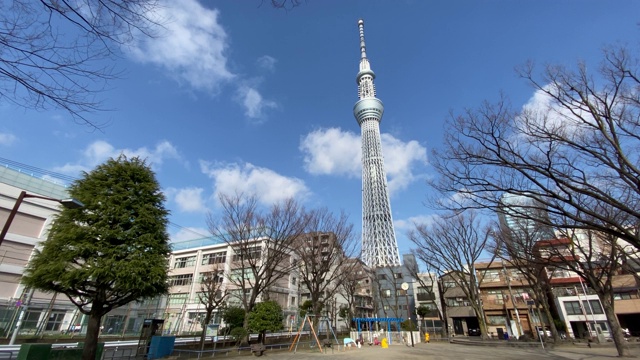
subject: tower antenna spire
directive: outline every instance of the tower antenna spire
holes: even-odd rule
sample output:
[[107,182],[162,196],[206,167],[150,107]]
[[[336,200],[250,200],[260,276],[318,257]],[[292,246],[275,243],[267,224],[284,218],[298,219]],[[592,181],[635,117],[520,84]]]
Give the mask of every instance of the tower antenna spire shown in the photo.
[[366,54],[366,49],[364,33],[364,22],[361,18],[358,22],[359,31],[360,35],[360,43],[361,59],[365,59],[367,57]]
[[383,102],[376,97],[374,82],[375,74],[371,69],[366,54],[364,34],[364,22],[361,18],[358,22],[361,55],[358,73],[356,77],[359,98],[354,107],[354,115],[361,129],[362,147],[362,213],[363,230],[362,235],[362,261],[370,267],[387,267],[400,265],[399,252],[394,230],[382,151],[379,125],[384,111]]

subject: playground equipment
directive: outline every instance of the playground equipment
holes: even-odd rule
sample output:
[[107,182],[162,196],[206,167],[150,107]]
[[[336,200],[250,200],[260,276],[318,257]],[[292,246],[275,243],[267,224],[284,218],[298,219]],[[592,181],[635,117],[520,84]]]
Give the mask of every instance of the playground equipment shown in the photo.
[[[301,334],[304,329],[305,324],[308,324],[310,329],[310,334],[312,334],[321,353],[324,353],[323,347],[331,347],[333,351],[333,343],[330,339],[326,339],[321,343],[317,335],[310,317],[313,317],[313,315],[306,315],[303,321],[300,326],[298,331],[288,351],[294,350],[294,353],[296,353]],[[330,319],[327,317],[320,317],[318,323],[319,326],[324,322],[327,328],[331,333],[335,341],[335,345],[339,347],[341,345],[338,341],[334,331]]]
[[357,328],[358,339],[364,339],[362,332],[362,325],[367,324],[367,339],[370,344],[374,342],[374,338],[378,336],[377,332],[372,332],[372,329],[375,324],[386,323],[386,332],[382,329],[382,333],[386,333],[384,338],[387,340],[387,344],[391,344],[393,342],[392,339],[391,323],[396,322],[396,328],[400,330],[400,325],[404,319],[400,318],[353,318],[352,320],[356,322]]

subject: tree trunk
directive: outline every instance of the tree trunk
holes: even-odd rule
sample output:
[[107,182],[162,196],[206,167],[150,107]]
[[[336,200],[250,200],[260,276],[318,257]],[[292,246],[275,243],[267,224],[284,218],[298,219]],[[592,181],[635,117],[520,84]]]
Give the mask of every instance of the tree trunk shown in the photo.
[[625,339],[622,333],[620,325],[615,314],[613,305],[609,297],[605,296],[605,300],[601,299],[603,309],[606,315],[609,325],[611,329],[611,334],[619,356],[623,357],[627,357],[631,356]]
[[206,312],[205,318],[202,324],[202,332],[200,340],[200,350],[203,351],[204,349],[205,344],[206,332],[208,328],[208,324],[210,323],[212,315],[213,310],[209,311],[208,308]]
[[93,309],[89,315],[87,331],[85,338],[82,356],[82,360],[95,360],[96,356],[98,340],[100,332],[100,324],[102,315],[97,312],[100,307],[95,305],[100,305],[98,304],[93,304],[96,308],[94,313]]

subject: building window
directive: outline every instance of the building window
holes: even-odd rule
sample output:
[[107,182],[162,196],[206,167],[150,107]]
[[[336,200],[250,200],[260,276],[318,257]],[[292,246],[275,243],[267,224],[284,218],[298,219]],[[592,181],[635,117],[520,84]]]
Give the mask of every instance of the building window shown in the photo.
[[59,331],[63,321],[65,313],[61,312],[60,313],[56,312],[52,312],[49,316],[49,318],[46,324],[45,331]]
[[296,297],[294,296],[291,297],[291,301],[290,305],[291,307],[295,307],[296,305]]
[[402,279],[403,277],[402,273],[395,273],[394,276],[395,274],[395,279]]
[[531,297],[529,293],[530,289],[513,289],[512,294],[513,292],[513,299],[514,303],[526,303]]
[[457,287],[457,285],[455,281],[450,280],[448,281],[444,281],[443,286],[445,289],[449,288],[453,288]]
[[627,300],[632,299],[632,297],[630,293],[614,293],[614,300]]
[[567,315],[582,315],[583,313],[579,302],[577,301],[568,301],[564,302],[564,305]]
[[199,283],[202,283],[206,281],[209,282],[214,283],[221,283],[225,280],[224,279],[221,272],[201,272],[199,278]]
[[220,264],[224,264],[226,261],[226,256],[227,252],[223,250],[223,252],[212,253],[208,254],[204,254],[202,260],[201,264],[203,265]]
[[195,265],[196,256],[190,256],[186,257],[176,258],[174,262],[174,269],[178,268],[182,268],[191,267]]
[[169,294],[168,299],[168,304],[172,305],[181,304],[179,305],[185,304],[188,298],[188,293],[178,293],[174,294]]
[[493,304],[504,304],[504,297],[501,290],[488,290],[487,293],[485,301],[488,303]]
[[486,282],[499,282],[500,280],[500,270],[488,270],[483,272],[483,281]]
[[554,278],[571,278],[578,277],[576,273],[572,271],[560,268],[553,268],[551,277]]
[[251,280],[255,279],[253,271],[251,268],[246,268],[242,269],[232,269],[229,275],[229,279],[234,282],[237,283],[242,281],[243,282],[247,280]]
[[384,274],[378,274],[378,280],[386,280],[386,275]]
[[171,276],[169,279],[169,286],[181,286],[190,285],[192,282],[193,278],[193,274],[182,274],[184,275],[179,275]]
[[506,317],[502,315],[487,315],[487,320],[488,324],[493,325],[500,325],[504,326],[506,323]]
[[526,281],[526,277],[525,275],[521,270],[517,269],[510,269],[509,272],[510,280],[513,281]]
[[585,313],[590,314],[603,314],[603,310],[599,301],[600,300],[592,300],[586,301],[588,300],[584,300],[582,301],[585,312]]
[[261,255],[261,246],[254,246],[246,248],[238,248],[234,249],[234,254],[231,261],[237,262],[238,261],[254,259],[259,259]]
[[293,286],[297,285],[297,279],[296,277],[292,277],[291,282],[291,283]]
[[447,306],[454,307],[470,306],[470,302],[466,299],[461,297],[456,297],[458,298],[447,298],[446,300]]
[[[597,324],[599,324],[602,331],[609,331],[608,325],[606,321],[597,321]],[[592,331],[597,332],[595,324],[592,322],[588,322],[589,325]]]
[[407,291],[401,289],[397,289],[396,292],[396,296],[402,296],[407,295]]
[[391,290],[389,289],[383,289],[382,292],[382,297],[387,298],[391,297]]

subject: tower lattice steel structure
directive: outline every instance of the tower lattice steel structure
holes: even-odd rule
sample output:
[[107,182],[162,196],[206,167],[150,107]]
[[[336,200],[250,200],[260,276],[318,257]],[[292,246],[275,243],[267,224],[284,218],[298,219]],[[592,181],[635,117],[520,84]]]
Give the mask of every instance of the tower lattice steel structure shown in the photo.
[[374,81],[375,75],[371,69],[366,54],[363,20],[358,20],[361,56],[357,78],[359,98],[354,107],[354,114],[361,128],[362,146],[362,182],[363,186],[362,199],[363,226],[362,239],[362,261],[369,266],[376,267],[399,266],[400,262],[399,253],[393,224],[384,163],[381,147],[381,139],[379,126],[384,110],[382,102],[376,98]]

